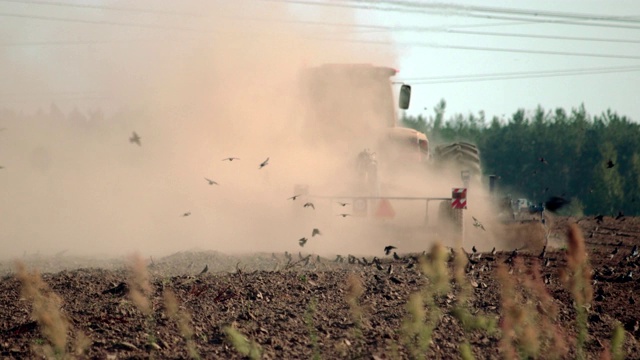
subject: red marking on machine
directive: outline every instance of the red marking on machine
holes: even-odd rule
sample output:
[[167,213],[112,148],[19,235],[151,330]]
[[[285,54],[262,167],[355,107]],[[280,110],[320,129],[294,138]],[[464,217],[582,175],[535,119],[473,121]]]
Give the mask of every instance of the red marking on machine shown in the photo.
[[452,198],[451,207],[454,209],[466,209],[467,207],[467,188],[453,188],[452,191]]
[[395,216],[395,212],[392,207],[390,201],[387,199],[381,199],[375,213],[375,216],[379,218],[394,218]]

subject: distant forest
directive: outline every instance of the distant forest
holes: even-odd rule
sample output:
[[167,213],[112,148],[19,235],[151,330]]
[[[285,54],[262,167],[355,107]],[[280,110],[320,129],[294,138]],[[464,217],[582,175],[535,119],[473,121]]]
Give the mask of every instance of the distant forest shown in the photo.
[[453,116],[445,119],[446,102],[442,99],[435,108],[433,116],[402,116],[402,124],[425,133],[433,144],[462,140],[474,143],[480,148],[484,175],[493,174],[500,176],[498,184],[503,193],[509,193],[514,197],[525,197],[536,202],[542,202],[552,196],[561,196],[571,200],[571,205],[565,210],[565,214],[580,215],[617,215],[620,210],[626,215],[640,215],[640,125],[628,118],[609,111],[599,115],[589,115],[583,106],[567,111],[561,108],[549,111],[539,107],[531,111],[519,109],[509,118],[498,118],[486,119],[484,113]]

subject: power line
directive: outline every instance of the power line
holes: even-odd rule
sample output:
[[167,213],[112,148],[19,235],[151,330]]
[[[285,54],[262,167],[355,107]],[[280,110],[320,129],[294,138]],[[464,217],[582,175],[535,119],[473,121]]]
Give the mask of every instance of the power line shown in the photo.
[[77,23],[102,25],[119,26],[143,28],[150,29],[171,30],[175,30],[191,32],[202,32],[204,31],[191,28],[159,25],[147,24],[133,23],[97,20],[90,20],[67,18],[56,17],[36,15],[30,15],[11,13],[0,13],[0,17],[9,17],[33,19],[52,21],[57,21]]
[[[640,25],[635,26],[622,24],[611,24],[587,22],[581,21],[561,20],[543,19],[537,18],[535,12],[530,13],[531,18],[526,18],[515,16],[511,16],[484,14],[475,14],[461,11],[457,14],[453,14],[459,16],[480,18],[496,20],[504,20],[521,21],[528,20],[532,23],[544,23],[568,25],[587,26],[615,28],[632,29],[640,29]],[[322,6],[357,9],[387,11],[405,13],[415,13],[416,9],[402,8],[397,6],[396,2],[388,2],[397,7],[387,7],[376,5],[362,5],[346,3],[342,4],[334,3],[327,3],[305,0],[261,0],[266,1],[286,3],[314,6]],[[441,9],[430,9],[425,7],[417,10],[423,13],[428,13],[444,15],[451,15],[451,12],[444,11]],[[630,17],[627,19],[636,23],[640,23],[640,20]],[[623,17],[611,17],[614,18],[625,18]],[[606,20],[610,22],[615,20]]]
[[478,6],[476,5],[462,5],[447,3],[422,3],[414,1],[400,0],[346,0],[357,3],[369,3],[384,4],[415,9],[434,9],[453,10],[467,12],[493,13],[523,16],[543,17],[592,21],[603,21],[612,22],[631,23],[638,24],[640,20],[633,16],[604,16],[600,14],[594,14],[540,10],[523,9],[504,7]]
[[524,53],[527,54],[552,55],[567,56],[576,56],[587,57],[604,58],[623,59],[640,60],[640,56],[616,54],[601,54],[593,53],[571,52],[561,51],[539,50],[532,50],[508,48],[486,47],[471,46],[451,45],[445,45],[434,43],[408,42],[391,42],[371,40],[342,39],[314,37],[315,39],[329,41],[341,41],[390,46],[388,45],[423,47],[447,49],[496,52]]
[[419,81],[440,80],[444,79],[448,80],[452,79],[471,78],[484,77],[507,76],[533,75],[542,74],[566,73],[577,72],[608,71],[631,70],[640,69],[640,65],[635,66],[611,67],[581,68],[583,69],[566,69],[550,70],[528,71],[509,72],[491,73],[456,75],[430,76],[422,77],[409,77],[398,80],[404,82]]
[[[505,37],[528,38],[554,40],[565,40],[586,41],[616,43],[626,43],[639,44],[640,40],[634,40],[610,38],[577,37],[554,35],[544,35],[512,33],[458,30],[440,27],[402,26],[397,27],[377,25],[335,23],[314,21],[271,19],[243,18],[243,20],[288,23],[321,26],[343,27],[352,28],[361,28],[373,31],[402,31],[425,32],[440,32],[456,34]],[[70,45],[83,45],[102,44],[130,42],[145,42],[145,40],[98,40],[76,41],[53,41],[0,43],[0,47],[41,46]],[[110,25],[122,25],[148,27],[147,25],[125,23],[99,22],[99,24]],[[69,21],[75,21],[76,19],[47,18],[46,20]],[[197,32],[199,30],[186,28],[178,28],[182,30]],[[162,25],[161,29],[174,29],[174,27],[167,28]],[[84,22],[90,22],[87,20],[77,20]],[[42,19],[38,16],[33,16],[37,19]],[[362,40],[358,42],[366,42],[366,40]],[[160,41],[151,39],[149,41]],[[25,15],[23,17],[32,17]]]
[[27,1],[19,0],[0,0],[0,2],[11,3],[16,3],[26,5],[39,5],[59,7],[69,7],[85,9],[102,10],[106,10],[122,12],[144,13],[162,15],[180,16],[193,17],[205,17],[202,14],[178,12],[167,10],[147,9],[124,7],[108,6],[100,5],[80,4],[60,2],[55,2],[32,0]]
[[[41,41],[19,42],[0,43],[0,47],[16,47],[39,46],[61,46],[84,45],[118,44],[121,43],[133,43],[166,42],[182,42],[186,39],[168,39],[165,38],[161,39],[136,39],[114,40],[82,40],[60,41]],[[190,38],[185,40],[191,40]]]
[[[586,69],[573,71],[569,70],[565,71],[533,72],[484,74],[452,76],[448,77],[441,77],[423,78],[422,80],[410,81],[410,85],[444,84],[449,83],[462,83],[488,81],[505,80],[514,80],[532,78],[539,78],[562,77],[570,76],[591,75],[617,73],[636,72],[640,72],[640,66],[636,66],[638,67],[601,69]],[[402,80],[408,83],[408,80]]]

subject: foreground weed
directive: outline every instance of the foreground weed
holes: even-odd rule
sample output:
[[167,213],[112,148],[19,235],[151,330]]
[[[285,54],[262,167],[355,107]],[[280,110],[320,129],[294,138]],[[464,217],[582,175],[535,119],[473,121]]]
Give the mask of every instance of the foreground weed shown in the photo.
[[421,260],[421,269],[423,273],[429,281],[422,291],[412,294],[407,304],[407,315],[403,323],[401,331],[401,337],[409,355],[412,359],[424,358],[426,352],[430,345],[433,331],[437,324],[441,315],[441,310],[437,307],[436,299],[446,294],[450,290],[449,277],[447,266],[447,253],[444,247],[439,244],[434,244],[428,258],[424,256]]
[[51,348],[44,346],[43,350],[46,356],[56,358],[62,359],[66,357],[67,332],[69,328],[68,322],[60,310],[62,302],[61,298],[56,294],[50,290],[37,271],[28,272],[25,265],[21,262],[17,262],[17,277],[22,285],[21,293],[24,298],[32,302],[32,315],[40,326],[42,333],[51,344]]
[[465,276],[465,272],[468,262],[467,257],[461,250],[455,251],[454,262],[454,281],[458,284],[459,290],[456,302],[452,311],[452,315],[461,323],[466,335],[473,330],[484,330],[490,333],[494,332],[497,325],[495,320],[489,317],[480,315],[473,315],[469,310],[470,306],[469,302],[473,294],[473,288],[470,282]]
[[617,323],[613,331],[611,342],[610,346],[606,346],[600,358],[602,360],[620,360],[624,359],[624,355],[623,348],[625,333],[624,329],[620,323]]
[[313,318],[316,311],[317,304],[317,300],[314,296],[310,302],[304,317],[305,323],[309,332],[309,334],[313,350],[313,355],[312,360],[318,360],[321,358],[319,350],[318,340],[318,336],[313,322]]
[[146,319],[147,335],[147,340],[150,345],[155,344],[156,340],[154,335],[155,323],[152,306],[150,299],[152,292],[152,288],[148,271],[144,260],[137,254],[131,257],[129,267],[129,296],[134,305],[139,309]]
[[180,333],[186,343],[187,351],[191,359],[199,359],[201,358],[198,352],[193,338],[194,332],[191,326],[191,316],[185,311],[179,311],[178,301],[174,293],[170,290],[164,290],[164,301],[168,316],[176,321]]
[[363,311],[361,305],[360,307],[359,298],[364,294],[364,288],[362,282],[360,278],[354,274],[350,274],[347,280],[346,298],[354,324],[355,337],[360,340],[363,338],[362,329],[362,325]]
[[569,228],[568,237],[567,268],[563,270],[561,277],[566,286],[570,291],[574,299],[574,306],[576,311],[577,343],[576,353],[577,359],[585,359],[584,347],[588,334],[588,310],[591,305],[593,294],[593,290],[591,286],[591,269],[589,264],[585,247],[585,242],[581,231],[577,224],[571,224]]
[[261,357],[261,349],[259,345],[255,342],[250,340],[239,331],[231,326],[226,326],[223,330],[227,338],[236,351],[241,354],[248,357],[253,360],[260,359]]

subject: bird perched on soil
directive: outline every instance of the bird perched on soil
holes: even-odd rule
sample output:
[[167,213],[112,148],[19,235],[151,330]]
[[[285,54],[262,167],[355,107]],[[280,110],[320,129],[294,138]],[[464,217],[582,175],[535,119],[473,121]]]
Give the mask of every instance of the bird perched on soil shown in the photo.
[[201,275],[207,273],[208,271],[208,263],[199,274]]
[[392,250],[397,249],[397,247],[390,245],[384,248],[385,255],[390,255],[390,254]]

